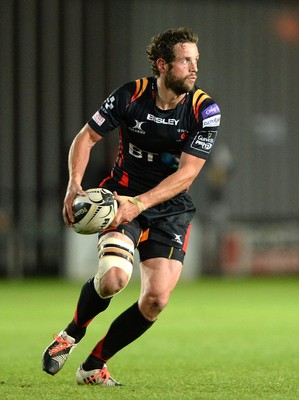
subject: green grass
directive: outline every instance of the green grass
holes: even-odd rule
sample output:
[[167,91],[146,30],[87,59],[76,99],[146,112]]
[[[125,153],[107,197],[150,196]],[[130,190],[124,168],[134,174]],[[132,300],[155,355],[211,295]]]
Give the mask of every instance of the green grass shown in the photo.
[[96,343],[100,339],[115,316],[136,300],[139,290],[138,285],[132,282],[112,303],[108,310],[92,322],[86,336],[74,352],[61,372],[53,377],[41,371],[41,354],[52,338],[52,334],[61,330],[71,318],[81,285],[77,283],[58,280],[0,281],[0,399],[25,400],[46,400],[122,399],[197,400],[299,400],[299,278],[238,280],[210,278],[191,283],[181,283],[174,292],[170,304],[153,327],[138,340],[117,354],[108,364],[113,377],[124,383],[124,387],[104,388],[92,386],[78,386],[75,381],[75,371]]

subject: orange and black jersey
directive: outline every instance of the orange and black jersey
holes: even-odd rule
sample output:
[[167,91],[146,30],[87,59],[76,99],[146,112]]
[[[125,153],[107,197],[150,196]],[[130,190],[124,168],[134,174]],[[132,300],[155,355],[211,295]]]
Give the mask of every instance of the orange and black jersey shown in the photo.
[[185,152],[200,158],[206,159],[214,145],[220,120],[220,109],[210,96],[197,87],[187,93],[183,99],[173,110],[162,110],[157,107],[155,99],[157,91],[156,79],[151,77],[137,80],[126,84],[115,90],[104,102],[88,123],[92,129],[104,137],[115,128],[119,128],[120,141],[118,153],[110,179],[127,188],[127,193],[134,195],[144,192],[154,187],[165,178],[174,172],[177,167],[181,153]]

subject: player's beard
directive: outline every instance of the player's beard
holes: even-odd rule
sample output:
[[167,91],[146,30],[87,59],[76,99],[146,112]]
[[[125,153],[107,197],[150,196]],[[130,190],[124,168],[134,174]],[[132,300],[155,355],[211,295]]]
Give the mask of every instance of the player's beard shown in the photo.
[[188,76],[184,78],[177,78],[172,74],[172,70],[171,69],[166,73],[165,78],[165,85],[167,89],[171,89],[176,95],[180,95],[185,93],[193,89],[194,87],[195,81],[188,82],[187,79],[190,77]]

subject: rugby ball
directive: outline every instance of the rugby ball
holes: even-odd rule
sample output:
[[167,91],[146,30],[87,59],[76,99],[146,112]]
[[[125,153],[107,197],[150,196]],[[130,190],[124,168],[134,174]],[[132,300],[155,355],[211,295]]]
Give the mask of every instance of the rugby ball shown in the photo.
[[72,227],[75,232],[81,234],[93,234],[101,232],[111,224],[116,214],[118,208],[118,204],[113,195],[109,190],[102,188],[93,188],[85,191],[87,195],[79,195],[75,197],[72,207],[75,221]]

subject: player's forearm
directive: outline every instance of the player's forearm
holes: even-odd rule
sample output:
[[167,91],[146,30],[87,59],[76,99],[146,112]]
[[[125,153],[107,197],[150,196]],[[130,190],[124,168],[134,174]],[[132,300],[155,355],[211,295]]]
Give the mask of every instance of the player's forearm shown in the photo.
[[176,172],[166,178],[162,181],[154,188],[145,193],[141,194],[138,198],[142,203],[145,209],[152,207],[158,204],[168,200],[172,198],[183,191],[189,188],[194,180],[197,176],[205,163],[205,160],[189,155],[185,153],[182,153],[179,168]]
[[89,161],[90,153],[90,149],[80,144],[75,140],[72,145],[70,149],[68,162],[69,176],[69,181],[81,185],[82,180],[87,166]]
[[85,126],[79,133],[75,138],[70,148],[68,161],[69,175],[69,181],[81,185],[82,180],[87,166],[90,158],[90,153],[92,148],[96,142],[91,136],[89,127]]
[[161,183],[154,188],[149,191],[138,196],[141,201],[146,209],[147,209],[172,198],[183,191],[189,188],[193,181],[194,177],[192,176],[186,176],[183,171],[179,170],[178,171],[164,179]]

